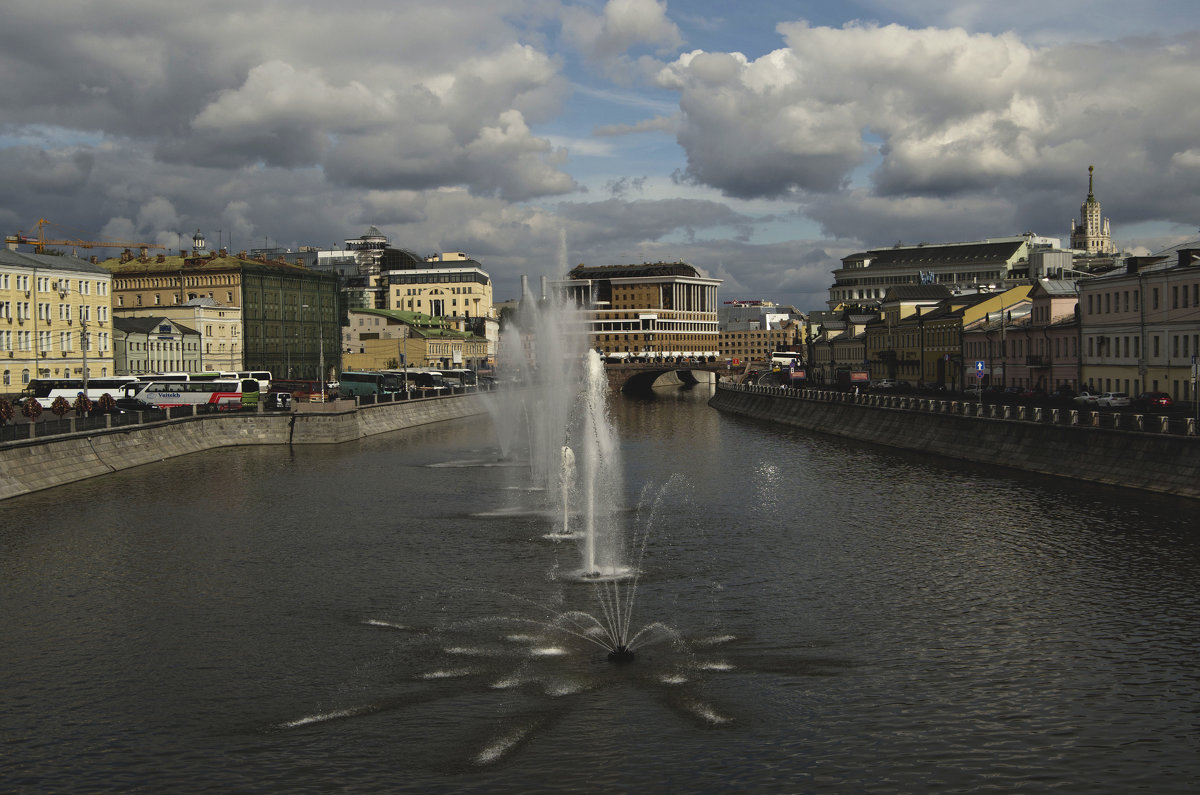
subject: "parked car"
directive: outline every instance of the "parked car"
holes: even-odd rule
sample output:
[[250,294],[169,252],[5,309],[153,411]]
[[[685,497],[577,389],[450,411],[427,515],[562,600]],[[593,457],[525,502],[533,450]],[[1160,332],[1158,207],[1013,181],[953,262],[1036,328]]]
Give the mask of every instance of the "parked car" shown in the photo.
[[893,379],[884,378],[872,380],[869,385],[870,389],[888,390],[896,388],[897,382]]
[[1074,397],[1074,403],[1087,407],[1096,407],[1100,394],[1088,390],[1084,390]]
[[962,390],[965,396],[978,399],[984,390],[981,386],[972,386]]
[[122,397],[115,399],[115,404],[118,410],[122,412],[132,412],[156,410],[159,408],[156,404],[134,397]]
[[1169,394],[1164,392],[1143,392],[1132,400],[1132,406],[1137,409],[1143,411],[1147,411],[1160,410],[1170,408],[1173,404],[1173,400]]
[[1125,392],[1105,392],[1100,395],[1097,400],[1097,406],[1104,408],[1121,408],[1130,406],[1130,398]]
[[269,410],[287,410],[291,408],[292,398],[292,394],[285,392],[269,392],[264,397],[264,407]]

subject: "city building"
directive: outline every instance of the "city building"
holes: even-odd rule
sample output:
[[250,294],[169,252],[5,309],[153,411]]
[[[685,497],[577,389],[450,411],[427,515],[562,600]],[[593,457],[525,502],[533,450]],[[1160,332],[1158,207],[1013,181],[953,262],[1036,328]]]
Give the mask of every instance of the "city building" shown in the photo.
[[201,372],[201,336],[196,330],[162,316],[150,316],[138,317],[115,317],[113,322],[114,328],[114,375],[140,375],[150,373],[177,372]]
[[1030,315],[1032,307],[1029,295],[1033,285],[1024,285],[997,294],[992,301],[978,307],[982,311],[973,322],[964,323],[962,342],[964,373],[962,383],[969,385],[972,377],[978,386],[1004,388],[1011,386],[1029,388],[1030,384],[1024,382],[1028,372],[1024,359],[1029,334],[1019,331],[1025,327],[1023,320]]
[[805,353],[807,349],[807,327],[805,315],[793,307],[781,307],[770,301],[758,300],[725,301],[718,311],[720,357],[739,363],[767,361],[772,351],[795,351]]
[[680,262],[590,267],[581,265],[568,272],[566,279],[552,283],[553,288],[563,293],[569,301],[589,312],[588,345],[609,356],[681,356],[716,357],[720,352],[717,291],[722,281],[703,276],[691,265]]
[[[865,353],[872,379],[905,380],[915,384],[922,381],[926,343],[922,312],[933,310],[950,297],[950,291],[943,285],[925,284],[921,285],[905,285],[889,288],[881,302],[881,316],[865,325]],[[944,383],[947,377],[943,371],[937,381]]]
[[280,373],[291,370],[297,378],[316,378],[321,366],[327,375],[339,369],[340,308],[337,277],[288,262],[252,259],[243,254],[232,256],[226,251],[206,251],[203,237],[197,232],[192,252],[181,251],[179,256],[137,256],[128,251],[99,265],[112,274],[114,310],[178,307],[201,297],[241,310],[242,355],[245,368]]
[[113,375],[112,279],[109,273],[93,264],[72,256],[26,253],[7,248],[0,249],[0,393],[14,394],[35,377],[80,378]]
[[1037,251],[1059,249],[1059,240],[1030,234],[962,243],[902,245],[856,253],[843,258],[841,267],[833,271],[834,282],[829,291],[828,306],[832,310],[843,304],[879,305],[889,288],[927,284],[943,285],[953,293],[973,293],[983,289],[995,291],[1025,283],[1044,274],[1031,274],[1031,259]]
[[451,321],[422,313],[394,310],[352,309],[348,311],[349,323],[342,331],[342,361],[346,370],[372,370],[410,367],[490,369],[488,339],[460,329]]
[[[195,330],[199,333],[199,358],[194,363],[197,371],[205,372],[245,370],[242,348],[242,309],[238,307],[221,304],[210,298],[204,297],[187,300],[178,306],[138,307],[124,307],[114,311],[114,318],[139,318],[156,317],[165,319]],[[185,371],[191,371],[186,368],[174,368]],[[118,374],[125,372],[118,369]]]
[[477,261],[460,252],[442,253],[423,259],[400,249],[386,249],[380,259],[380,280],[386,290],[383,308],[401,311],[418,312],[438,317],[494,317],[492,286],[490,277]]
[[1196,399],[1195,363],[1200,352],[1200,239],[1145,257],[1128,257],[1125,268],[1079,283],[1081,383],[1098,391],[1123,391],[1133,395],[1143,391],[1168,392],[1176,402]]
[[1006,332],[1011,348],[1003,369],[1008,373],[1009,384],[1048,395],[1060,389],[1079,390],[1079,320],[1076,310],[1078,295],[1076,281],[1044,279],[1034,285],[1028,295],[1030,306],[1028,314],[1013,319]]
[[1087,197],[1081,206],[1079,222],[1072,221],[1070,236],[1070,244],[1072,249],[1088,255],[1111,255],[1117,253],[1117,248],[1111,238],[1109,219],[1102,217],[1100,202],[1094,196],[1094,166],[1089,166],[1089,181]]
[[851,373],[869,373],[869,367],[866,349],[866,326],[880,317],[879,308],[851,304],[837,307],[834,311],[809,313],[810,341],[808,346],[809,380],[815,384],[832,384],[849,385]]

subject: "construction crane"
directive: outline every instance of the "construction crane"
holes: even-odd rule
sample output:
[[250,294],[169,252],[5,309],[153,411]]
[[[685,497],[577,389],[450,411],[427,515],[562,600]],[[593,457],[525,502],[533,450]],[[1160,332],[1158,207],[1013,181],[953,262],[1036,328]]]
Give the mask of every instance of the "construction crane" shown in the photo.
[[169,247],[143,242],[121,241],[97,241],[74,238],[54,239],[46,238],[46,227],[51,226],[67,231],[71,231],[40,218],[34,226],[34,234],[27,235],[20,231],[15,235],[6,235],[5,244],[11,249],[20,244],[33,245],[35,253],[43,254],[46,246],[67,246],[84,249],[103,248],[139,249],[143,258],[150,249],[165,249]]

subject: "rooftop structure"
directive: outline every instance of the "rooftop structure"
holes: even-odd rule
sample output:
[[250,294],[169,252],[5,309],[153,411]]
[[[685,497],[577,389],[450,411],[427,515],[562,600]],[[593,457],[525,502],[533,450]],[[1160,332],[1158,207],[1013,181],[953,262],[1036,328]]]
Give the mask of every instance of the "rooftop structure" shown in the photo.
[[1111,238],[1109,219],[1102,217],[1100,202],[1094,196],[1094,166],[1089,166],[1089,184],[1087,197],[1081,206],[1079,223],[1072,221],[1070,238],[1072,249],[1084,252],[1089,255],[1105,255],[1117,253],[1117,248]]
[[1059,240],[1027,233],[1023,235],[958,243],[902,245],[856,253],[843,258],[841,267],[834,271],[834,282],[829,291],[828,307],[834,309],[843,304],[879,305],[890,288],[928,284],[942,285],[954,293],[1004,289],[1029,280],[1031,254],[1037,250],[1059,248]]

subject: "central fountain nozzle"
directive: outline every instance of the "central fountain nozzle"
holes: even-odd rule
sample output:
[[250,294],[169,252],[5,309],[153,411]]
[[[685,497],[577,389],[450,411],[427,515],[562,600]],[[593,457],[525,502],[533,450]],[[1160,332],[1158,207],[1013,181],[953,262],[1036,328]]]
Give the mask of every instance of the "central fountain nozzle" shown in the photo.
[[612,663],[621,664],[627,664],[633,662],[635,657],[634,651],[626,646],[620,646],[608,653],[607,660]]

